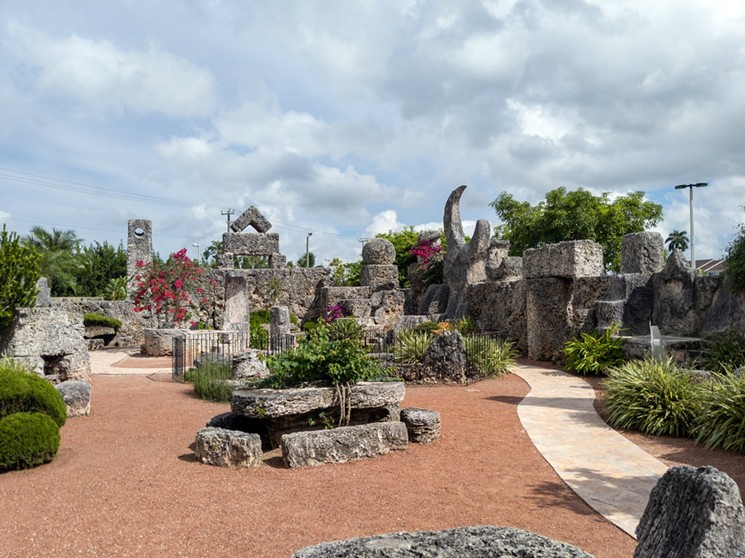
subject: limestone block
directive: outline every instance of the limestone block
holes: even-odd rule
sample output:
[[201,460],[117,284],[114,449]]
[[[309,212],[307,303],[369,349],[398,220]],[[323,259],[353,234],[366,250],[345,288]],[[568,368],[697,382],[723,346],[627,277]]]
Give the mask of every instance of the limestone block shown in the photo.
[[116,335],[116,329],[112,327],[96,325],[90,326],[85,326],[84,335],[85,338],[90,338],[112,336]]
[[419,380],[425,382],[444,382],[465,383],[467,374],[467,364],[463,339],[457,331],[446,331],[434,337],[424,358],[420,370]]
[[441,426],[441,422],[439,413],[430,410],[418,408],[406,408],[401,411],[401,420],[407,427],[409,442],[425,444],[431,443],[440,436]]
[[242,331],[247,335],[249,334],[250,325],[249,324],[250,301],[251,289],[247,280],[246,275],[238,271],[227,271],[225,277],[225,293],[224,316],[223,322],[226,329],[231,329]]
[[574,337],[574,319],[571,307],[573,280],[561,278],[543,278],[527,280],[527,320],[526,324],[528,357],[535,360],[552,360],[560,355],[560,351],[566,341]]
[[375,238],[364,244],[362,251],[362,257],[363,265],[393,265],[396,255],[395,248],[391,242],[382,238]]
[[144,329],[144,343],[141,351],[149,356],[168,356],[173,354],[173,341],[174,337],[181,336],[185,334],[184,330],[172,328],[168,329]]
[[556,277],[567,278],[590,277],[604,274],[602,246],[590,240],[578,240],[545,245],[539,248],[525,250],[523,257],[523,276],[528,279],[533,278],[541,278]]
[[230,252],[236,255],[263,255],[267,256],[280,253],[279,246],[279,235],[276,233],[223,233],[223,247],[225,252]]
[[508,527],[482,526],[474,526],[435,531],[404,532],[330,542],[302,549],[293,555],[293,558],[338,558],[344,556],[369,557],[376,556],[391,558],[409,558],[414,556],[438,558],[488,558],[492,557],[513,558],[523,557],[560,558],[593,558],[591,555],[574,546],[539,535],[526,530]]
[[610,327],[613,323],[622,324],[623,320],[625,301],[621,300],[614,301],[597,301],[595,305],[595,322],[598,329],[602,329]]
[[726,474],[710,466],[695,469],[686,465],[669,469],[652,490],[647,506],[636,530],[638,542],[634,558],[666,558],[672,556],[706,558],[745,556],[745,513],[737,484]]
[[[312,388],[235,390],[232,395],[231,408],[234,413],[254,418],[272,418],[304,414],[337,406],[338,402],[335,388],[327,387],[312,387]],[[381,407],[400,404],[404,396],[404,384],[400,382],[360,382],[351,389],[351,405],[353,409]]]
[[197,432],[195,448],[195,453],[202,463],[224,467],[258,467],[261,463],[262,457],[261,440],[259,434],[243,432],[212,427],[206,427]]
[[406,426],[401,422],[383,422],[363,425],[342,427],[333,429],[298,432],[284,435],[281,442],[283,458],[288,468],[316,466],[328,463],[340,463],[383,455],[393,451],[405,450],[408,444],[408,440]]
[[85,416],[90,414],[91,386],[89,382],[78,380],[67,380],[55,386],[61,395],[67,407],[67,417]]
[[523,274],[522,269],[523,261],[522,257],[512,257],[506,256],[502,258],[488,261],[486,265],[486,274],[488,279],[492,281],[516,281],[523,278]]
[[449,295],[449,288],[447,284],[433,284],[428,287],[420,304],[418,313],[423,315],[442,314],[447,310],[447,306]]
[[48,306],[51,302],[51,289],[48,284],[47,277],[42,277],[37,280],[36,287],[38,289],[35,307]]
[[664,266],[664,242],[661,234],[656,232],[640,232],[624,235],[622,238],[621,255],[621,274],[636,273],[654,274],[662,270]]
[[230,228],[234,233],[239,233],[246,229],[248,226],[252,226],[258,233],[266,233],[271,228],[271,224],[261,213],[256,207],[252,205],[241,214],[236,220],[231,223]]
[[232,361],[231,378],[235,380],[242,380],[264,378],[270,374],[265,362],[259,358],[259,351],[251,350],[233,356]]
[[283,306],[275,306],[270,308],[270,333],[271,337],[275,337],[288,334],[291,332],[291,325],[289,309]]
[[361,269],[361,280],[362,286],[370,287],[375,290],[382,289],[394,289],[398,288],[398,268],[394,265],[378,265],[364,264]]

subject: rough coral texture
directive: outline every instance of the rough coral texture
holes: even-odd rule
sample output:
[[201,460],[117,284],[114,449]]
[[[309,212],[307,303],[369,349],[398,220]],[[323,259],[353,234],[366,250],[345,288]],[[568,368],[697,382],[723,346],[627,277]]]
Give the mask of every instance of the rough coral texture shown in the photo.
[[235,431],[212,427],[206,427],[197,432],[195,448],[196,455],[203,463],[225,467],[256,467],[260,465],[262,460],[262,448],[261,439],[258,434]]

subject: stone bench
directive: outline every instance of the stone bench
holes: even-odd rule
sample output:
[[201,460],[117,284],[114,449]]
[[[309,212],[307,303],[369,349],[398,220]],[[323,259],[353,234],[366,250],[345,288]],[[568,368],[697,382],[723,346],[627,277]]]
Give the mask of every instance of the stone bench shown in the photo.
[[202,463],[225,467],[258,467],[262,460],[261,437],[257,434],[212,427],[206,427],[197,432],[195,447],[195,453]]
[[440,416],[437,412],[425,409],[417,408],[409,408],[401,410],[401,420],[407,427],[409,442],[427,444],[432,442],[440,436]]
[[285,463],[289,468],[316,466],[328,463],[340,463],[383,455],[393,451],[406,450],[408,443],[407,427],[401,422],[387,422],[335,428],[327,430],[304,431],[283,435],[281,441],[282,452]]

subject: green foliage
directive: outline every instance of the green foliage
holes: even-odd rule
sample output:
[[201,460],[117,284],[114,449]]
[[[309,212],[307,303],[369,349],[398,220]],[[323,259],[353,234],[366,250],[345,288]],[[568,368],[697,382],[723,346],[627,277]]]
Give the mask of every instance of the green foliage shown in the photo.
[[233,389],[227,382],[231,377],[231,365],[217,362],[204,362],[196,369],[189,371],[187,378],[193,385],[195,394],[202,399],[217,402],[229,402],[231,398]]
[[735,237],[729,245],[726,251],[725,264],[725,277],[734,290],[739,291],[745,290],[745,225],[740,224]]
[[0,418],[21,412],[38,412],[46,414],[60,427],[65,424],[67,417],[67,409],[62,397],[52,384],[42,377],[30,372],[22,365],[3,359],[0,363]]
[[97,313],[85,313],[84,315],[83,322],[85,326],[100,326],[111,327],[115,329],[121,328],[122,324],[121,320],[108,316]]
[[350,263],[344,262],[338,258],[334,258],[328,265],[334,286],[361,286],[361,270],[362,262],[360,261]]
[[263,386],[277,389],[314,384],[338,386],[353,385],[359,381],[374,379],[382,376],[382,370],[377,360],[367,354],[362,344],[355,338],[331,338],[331,327],[319,322],[316,327],[292,349],[283,352],[267,359],[267,365],[271,373],[269,377],[261,381]]
[[732,333],[715,333],[706,335],[704,338],[701,357],[703,367],[707,370],[722,373],[745,366],[745,337]]
[[605,268],[617,272],[620,268],[620,253],[622,236],[629,233],[640,232],[657,224],[662,216],[662,206],[645,200],[643,192],[635,192],[612,200],[607,192],[597,196],[582,188],[569,192],[563,186],[547,193],[545,200],[532,207],[529,202],[517,202],[509,192],[502,192],[491,204],[503,224],[495,228],[495,237],[510,240],[510,255],[521,256],[525,249],[537,247],[542,244],[585,239],[593,240],[603,247]]
[[127,281],[126,277],[117,277],[109,279],[103,295],[106,300],[125,300],[127,295]]
[[306,255],[304,252],[298,259],[296,263],[296,267],[301,268],[314,268],[316,260],[315,256],[313,252],[308,252],[308,257],[306,262]]
[[359,342],[361,342],[363,338],[364,328],[358,323],[354,317],[344,317],[331,321],[327,326],[329,338],[333,340],[347,338]]
[[24,240],[26,244],[35,248],[41,255],[41,275],[47,278],[53,296],[74,296],[76,287],[75,264],[75,258],[79,251],[81,241],[73,230],[62,230],[54,228],[50,232],[39,226],[35,226],[31,229],[30,233]]
[[0,471],[22,469],[33,467],[52,461],[59,449],[60,443],[60,434],[58,425],[46,414],[35,412],[18,412],[0,419]]
[[463,335],[467,335],[475,333],[477,329],[476,323],[469,317],[464,317],[453,323],[453,328],[459,332]]
[[464,347],[468,366],[482,377],[501,377],[508,373],[510,367],[515,365],[518,353],[512,342],[479,335],[468,335],[463,338]]
[[268,349],[269,345],[269,333],[265,327],[262,326],[270,323],[270,309],[260,309],[250,313],[249,321],[250,333],[250,347],[256,349]]
[[408,270],[410,265],[418,262],[416,257],[409,252],[417,244],[419,237],[419,233],[415,232],[411,226],[410,226],[399,232],[390,231],[387,233],[376,234],[376,238],[382,238],[391,242],[395,248],[396,256],[394,262],[398,269],[399,283],[400,287],[406,287],[410,286],[408,278]]
[[717,448],[745,453],[745,377],[739,377],[733,374],[716,374],[711,384],[711,388],[706,391],[705,403],[697,421],[695,422],[692,433],[697,443],[701,443],[708,448]]
[[686,231],[673,230],[670,234],[665,240],[665,242],[668,246],[669,253],[672,253],[676,250],[684,251],[688,248],[689,242],[688,236]]
[[603,375],[610,367],[619,365],[625,361],[624,345],[626,341],[616,336],[620,329],[620,324],[612,324],[612,326],[604,330],[591,333],[581,333],[579,338],[567,342],[562,349],[565,359],[565,364],[568,369],[584,375]]
[[702,381],[689,372],[680,368],[675,362],[669,359],[664,362],[648,359],[639,361],[631,361],[608,371],[608,377],[605,381],[606,391],[606,419],[611,426],[632,430],[636,430],[646,434],[659,435],[685,436],[691,433],[694,423],[700,417],[707,390],[707,382]]
[[76,296],[97,297],[108,297],[112,280],[124,281],[126,295],[127,254],[121,245],[117,249],[105,242],[101,244],[95,242],[76,253],[73,258],[74,292]]
[[426,321],[418,324],[414,327],[414,331],[421,332],[433,333],[440,328],[440,324],[436,322],[430,321]]
[[286,288],[284,282],[280,279],[276,277],[272,277],[267,280],[266,286],[267,292],[267,297],[269,302],[274,305],[279,301]]
[[415,330],[405,330],[399,333],[397,337],[397,341],[394,346],[393,357],[396,362],[403,364],[417,364],[422,363],[432,341],[433,336],[431,332],[424,331],[413,329]]
[[32,247],[23,244],[18,236],[13,232],[8,232],[4,224],[0,237],[0,330],[9,326],[13,319],[17,308],[30,307],[35,304],[37,293],[36,283],[40,277],[40,256],[37,250]]

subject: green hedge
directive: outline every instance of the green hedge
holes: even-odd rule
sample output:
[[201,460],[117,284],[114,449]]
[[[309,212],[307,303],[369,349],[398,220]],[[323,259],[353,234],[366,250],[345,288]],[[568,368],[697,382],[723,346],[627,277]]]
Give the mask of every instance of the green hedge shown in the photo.
[[101,314],[95,313],[85,313],[83,322],[85,326],[98,326],[111,327],[115,329],[121,328],[122,322],[118,319]]
[[54,386],[47,380],[33,373],[21,371],[17,365],[13,365],[3,362],[0,366],[0,419],[18,412],[38,412],[46,414],[60,427],[65,424],[67,416],[67,409],[63,399]]
[[60,443],[59,427],[49,416],[43,413],[31,412],[33,413],[19,412],[0,419],[0,471],[30,468],[49,462],[54,458],[59,449]]

